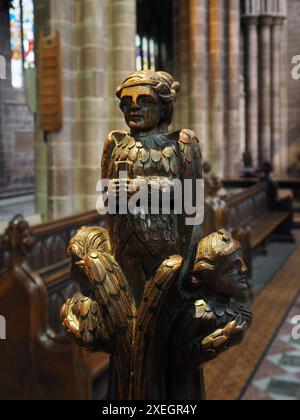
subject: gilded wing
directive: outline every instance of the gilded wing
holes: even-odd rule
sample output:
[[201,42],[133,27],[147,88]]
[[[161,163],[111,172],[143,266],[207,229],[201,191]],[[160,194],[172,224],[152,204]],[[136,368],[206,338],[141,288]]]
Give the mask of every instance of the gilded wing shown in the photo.
[[147,384],[145,379],[157,374],[156,353],[161,345],[163,345],[162,341],[158,335],[158,328],[162,320],[161,317],[168,318],[169,314],[162,313],[163,306],[165,307],[169,292],[174,285],[182,265],[182,257],[178,256],[173,256],[163,262],[157,271],[153,279],[146,285],[141,306],[138,313],[138,317],[136,323],[136,335],[134,343],[134,379],[135,399],[145,399],[145,391]]
[[[109,133],[104,142],[101,164],[102,171],[101,172],[101,179],[111,179],[113,176],[113,167],[114,161],[119,160],[127,160],[125,159],[120,159],[121,155],[121,152],[123,148],[123,140],[129,137],[127,132],[124,130],[112,131],[114,132]],[[116,154],[118,154],[118,158],[116,158]]]
[[[107,230],[99,227],[84,227],[79,230],[71,240],[68,250],[72,260],[72,276],[79,284],[83,293],[75,295],[72,299],[67,302],[64,314],[63,321],[67,327],[73,326],[66,331],[74,333],[74,338],[78,341],[80,333],[84,346],[86,341],[83,331],[91,329],[95,330],[94,336],[97,336],[101,342],[105,342],[109,339],[112,343],[116,337],[126,337],[129,344],[132,330],[133,303],[127,283],[121,270],[111,253],[110,243]],[[94,324],[97,318],[101,327],[98,331]],[[101,330],[103,337],[100,337]]]
[[100,252],[96,250],[91,250],[86,256],[83,270],[91,289],[94,294],[101,311],[107,331],[110,337],[126,337],[129,345],[132,336],[133,320],[133,302],[127,282],[121,269],[112,255],[104,252]]
[[96,301],[83,295],[78,292],[74,297],[68,300],[61,310],[61,320],[66,333],[70,339],[79,345],[92,351],[103,351],[110,352],[110,342],[99,307]]
[[202,153],[200,147],[199,141],[196,135],[193,131],[187,129],[183,129],[180,133],[178,142],[178,146],[180,155],[183,165],[183,179],[202,179]]
[[[193,189],[191,198],[193,206],[198,205],[196,198],[197,198],[196,190],[197,180],[202,179],[202,155],[199,142],[194,132],[187,129],[185,129],[180,132],[178,142],[178,148],[180,156],[182,169],[181,174],[182,180],[192,180]],[[184,213],[181,219],[180,226],[179,225],[181,239],[183,245],[182,254],[184,256],[187,266],[192,263],[188,261],[193,257],[193,255],[195,248],[201,238],[202,234],[200,226],[188,226],[186,223],[186,217],[192,217],[195,215],[188,215]],[[189,271],[186,266],[183,271]],[[186,205],[186,198],[184,201]],[[204,198],[203,200],[203,207],[204,205]]]
[[147,285],[144,292],[142,305],[139,312],[137,323],[139,330],[145,334],[149,334],[149,327],[152,331],[156,326],[152,319],[157,319],[167,293],[174,283],[174,280],[182,265],[182,257],[178,256],[173,256],[165,260],[158,269],[154,278]]
[[101,350],[111,353],[117,374],[116,378],[120,392],[120,398],[125,398],[129,386],[132,349],[131,345],[133,334],[133,302],[127,282],[121,269],[112,255],[107,231],[102,228],[81,228],[70,242],[69,250],[72,260],[72,272],[81,287],[83,294],[78,294],[68,301],[62,311],[62,321],[68,335],[77,343],[92,350]]
[[127,282],[120,267],[112,255],[104,252],[100,252],[96,250],[92,250],[86,255],[83,270],[100,310],[105,328],[110,340],[112,357],[113,362],[116,368],[116,379],[120,393],[120,399],[126,398],[130,382],[130,373],[132,353],[132,346],[134,322],[134,306],[132,296]]
[[109,239],[108,232],[105,228],[99,227],[83,227],[77,231],[70,241],[68,249],[68,254],[71,258],[71,275],[72,279],[78,283],[83,293],[89,295],[89,286],[85,278],[82,274],[82,269],[84,265],[84,259],[86,255],[90,249],[97,249],[97,250],[109,253],[111,250]]

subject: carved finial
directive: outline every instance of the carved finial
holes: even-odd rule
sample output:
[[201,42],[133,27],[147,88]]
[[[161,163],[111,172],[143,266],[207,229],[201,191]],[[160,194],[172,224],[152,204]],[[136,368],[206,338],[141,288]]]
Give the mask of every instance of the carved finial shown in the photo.
[[29,224],[22,215],[18,214],[13,218],[2,237],[0,237],[0,244],[6,249],[10,250],[14,250],[21,253],[22,255],[26,255],[30,250],[34,244],[35,240],[32,235],[30,229]]

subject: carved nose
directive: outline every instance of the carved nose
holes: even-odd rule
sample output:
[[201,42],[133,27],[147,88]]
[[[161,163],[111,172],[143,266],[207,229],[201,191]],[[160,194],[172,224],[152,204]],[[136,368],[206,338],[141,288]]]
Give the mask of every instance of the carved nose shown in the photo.
[[247,274],[248,270],[248,269],[245,263],[243,262],[242,261],[241,271],[243,274]]
[[134,99],[132,102],[132,110],[139,110],[140,108],[136,101]]

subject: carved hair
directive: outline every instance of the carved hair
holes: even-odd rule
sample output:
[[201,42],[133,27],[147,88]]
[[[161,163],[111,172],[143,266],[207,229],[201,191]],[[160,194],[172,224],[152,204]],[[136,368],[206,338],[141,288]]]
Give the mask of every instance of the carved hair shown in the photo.
[[198,273],[206,271],[216,271],[225,262],[228,257],[241,250],[241,246],[239,242],[233,239],[232,235],[228,232],[222,229],[216,233],[214,233],[203,239],[200,243],[198,247],[196,262],[194,268],[194,270]]
[[117,88],[116,94],[119,99],[121,99],[122,92],[125,88],[134,86],[147,85],[151,86],[153,90],[158,96],[162,104],[163,108],[163,114],[161,122],[161,125],[165,124],[169,125],[172,121],[174,109],[174,105],[176,101],[177,93],[180,89],[180,84],[169,74],[165,72],[144,71],[140,71],[131,74],[126,78],[122,85]]

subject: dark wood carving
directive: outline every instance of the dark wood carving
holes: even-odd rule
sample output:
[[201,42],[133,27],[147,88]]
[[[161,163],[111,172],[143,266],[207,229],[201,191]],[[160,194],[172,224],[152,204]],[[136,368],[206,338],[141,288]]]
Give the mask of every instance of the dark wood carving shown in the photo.
[[87,353],[71,343],[63,332],[59,317],[61,305],[78,290],[78,286],[70,279],[69,261],[66,251],[68,242],[76,230],[83,225],[101,225],[105,222],[95,211],[30,228],[22,216],[16,216],[0,240],[1,255],[5,261],[0,272],[0,291],[1,313],[7,319],[7,341],[1,341],[0,376],[0,399],[91,399],[106,398],[106,374],[108,357],[101,353],[96,357]]
[[[129,400],[202,399],[205,393],[200,366],[240,342],[251,323],[251,314],[235,302],[236,293],[247,288],[246,269],[242,259],[240,245],[226,232],[221,230],[204,239],[200,228],[185,225],[186,214],[165,214],[161,212],[157,215],[141,210],[134,215],[108,214],[108,230],[101,228],[81,228],[70,242],[69,252],[72,259],[72,276],[82,289],[62,307],[62,321],[68,336],[81,346],[94,351],[107,351],[111,356],[109,399]],[[166,182],[173,180],[200,180],[202,176],[201,152],[196,134],[187,129],[170,133],[167,128],[171,124],[175,99],[180,86],[168,73],[147,71],[131,74],[116,91],[130,132],[117,130],[109,134],[105,142],[102,163],[102,178],[110,179],[109,195],[115,196],[120,205],[121,192],[130,197],[139,191],[139,179],[145,182],[150,193],[154,187],[162,193]],[[125,180],[120,171],[126,169]]]
[[47,133],[59,131],[62,127],[62,82],[61,53],[60,36],[58,32],[55,36],[44,37],[41,35],[39,39],[38,64],[39,79],[39,85],[38,89],[39,93],[39,103],[40,125],[41,130]]

